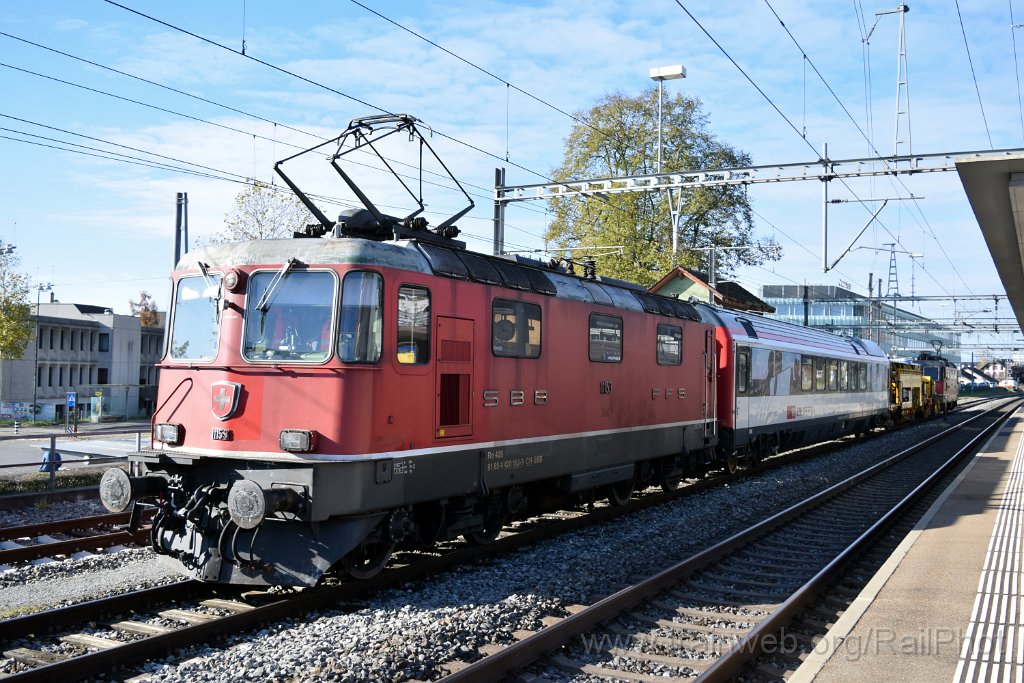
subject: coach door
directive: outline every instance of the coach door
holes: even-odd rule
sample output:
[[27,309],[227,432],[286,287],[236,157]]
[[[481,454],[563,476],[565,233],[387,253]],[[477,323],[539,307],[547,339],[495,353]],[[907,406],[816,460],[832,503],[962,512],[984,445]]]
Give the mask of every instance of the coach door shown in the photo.
[[737,444],[746,442],[745,431],[749,425],[750,380],[751,348],[746,346],[735,346],[735,356],[734,398],[735,402],[734,415],[734,437]]
[[704,361],[705,365],[703,410],[705,439],[709,439],[716,434],[717,421],[716,417],[717,397],[715,391],[717,384],[715,378],[717,362],[715,355],[715,336],[713,330],[706,330],[705,336]]
[[467,436],[472,434],[471,409],[474,324],[472,320],[438,316],[436,338],[437,342],[435,423],[437,437]]

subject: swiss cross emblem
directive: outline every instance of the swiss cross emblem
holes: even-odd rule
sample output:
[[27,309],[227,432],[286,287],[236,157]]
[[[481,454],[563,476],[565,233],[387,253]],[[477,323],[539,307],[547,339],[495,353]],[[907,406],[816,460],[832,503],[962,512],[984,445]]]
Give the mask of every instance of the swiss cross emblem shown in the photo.
[[234,382],[223,381],[213,382],[211,389],[212,391],[212,411],[215,416],[221,420],[225,420],[231,417],[235,412],[242,389],[242,384]]

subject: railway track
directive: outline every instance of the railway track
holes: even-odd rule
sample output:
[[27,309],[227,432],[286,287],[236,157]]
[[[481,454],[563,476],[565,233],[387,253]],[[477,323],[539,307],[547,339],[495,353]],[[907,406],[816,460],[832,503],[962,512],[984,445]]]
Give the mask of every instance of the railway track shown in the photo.
[[699,677],[703,681],[727,681],[739,674],[750,660],[764,653],[810,651],[814,642],[805,632],[785,630],[795,616],[814,600],[835,576],[909,507],[970,455],[1019,406],[1019,399],[992,408],[823,491],[678,564],[642,580],[590,606],[574,606],[566,618],[552,620],[539,632],[515,634],[521,639],[511,645],[482,648],[480,660],[468,664],[453,662],[445,682],[496,680],[522,668],[601,678],[645,682]]
[[[515,525],[512,531],[487,546],[442,545],[436,554],[400,554],[393,560],[391,569],[373,579],[288,593],[219,594],[215,588],[191,581],[0,621],[0,649],[7,659],[17,662],[10,680],[74,680],[98,675],[117,667],[126,668],[170,652],[322,608],[333,603],[360,600],[373,593],[536,542],[718,486],[730,477],[711,477],[692,481],[670,493],[648,493],[622,507],[600,506],[587,514],[561,511]],[[834,442],[775,457],[741,472],[741,476],[755,474],[789,462],[798,461],[849,443]]]
[[114,527],[126,527],[130,521],[130,513],[120,513],[12,527],[0,527],[0,566],[43,558],[53,558],[72,555],[83,552],[90,552],[119,545],[143,543],[148,539],[149,530],[148,525],[133,532],[126,529],[108,530]]

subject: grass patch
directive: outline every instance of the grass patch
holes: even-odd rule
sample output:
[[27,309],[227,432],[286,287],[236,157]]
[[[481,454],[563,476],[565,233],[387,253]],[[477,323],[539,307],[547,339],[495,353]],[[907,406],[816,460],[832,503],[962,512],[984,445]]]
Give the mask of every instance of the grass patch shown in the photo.
[[[0,494],[24,493],[45,491],[49,489],[49,474],[36,472],[28,474],[10,476],[0,479]],[[86,469],[81,469],[65,472],[57,472],[55,485],[57,489],[93,486],[97,486],[107,466]]]

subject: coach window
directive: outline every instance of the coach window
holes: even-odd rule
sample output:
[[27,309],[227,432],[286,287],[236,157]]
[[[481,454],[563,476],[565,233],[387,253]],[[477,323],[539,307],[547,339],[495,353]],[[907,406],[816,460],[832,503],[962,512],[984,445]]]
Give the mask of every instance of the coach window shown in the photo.
[[525,302],[500,299],[495,299],[492,304],[492,324],[491,328],[492,344],[492,351],[495,356],[521,358],[539,358],[541,347],[541,309],[539,305]]
[[825,391],[827,387],[826,376],[826,361],[824,358],[814,357],[815,392],[821,392]]
[[839,361],[835,359],[830,359],[828,362],[828,391],[838,391],[838,371]]
[[404,285],[399,288],[397,314],[397,361],[402,364],[426,364],[430,358],[431,309],[430,292],[426,288]]
[[338,355],[341,362],[362,363],[375,363],[380,359],[382,344],[382,310],[383,288],[381,276],[375,272],[353,271],[345,275],[342,285],[341,315],[339,324]]
[[[178,282],[176,289],[170,340],[170,355],[171,359],[210,361],[216,356],[219,336],[219,331],[220,275],[212,272],[208,277],[196,276],[183,277]],[[100,334],[100,350],[104,351],[104,337],[110,338],[105,334]]]
[[681,365],[681,358],[682,332],[680,327],[659,323],[657,327],[657,363],[660,365]]
[[867,375],[868,367],[867,363],[858,363],[857,366],[858,374],[858,391],[866,391],[868,387]]
[[332,345],[332,315],[335,297],[335,275],[328,271],[302,271],[286,268],[281,270],[257,272],[249,279],[242,355],[248,360],[281,362],[320,363],[329,357]]
[[849,361],[843,360],[839,362],[839,390],[845,392],[856,387],[851,387],[849,381]]
[[589,359],[595,362],[618,363],[622,361],[623,332],[623,323],[621,318],[600,314],[591,314],[589,320]]
[[813,389],[814,370],[812,357],[806,355],[801,357],[800,376],[800,390],[804,393],[811,393]]

